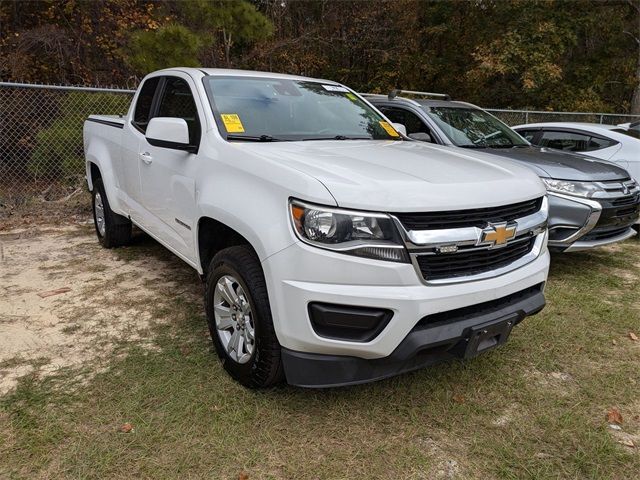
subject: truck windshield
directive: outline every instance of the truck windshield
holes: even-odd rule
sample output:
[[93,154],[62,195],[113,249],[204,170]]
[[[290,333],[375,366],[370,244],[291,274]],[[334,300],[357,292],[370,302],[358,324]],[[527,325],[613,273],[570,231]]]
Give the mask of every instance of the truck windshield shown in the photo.
[[471,108],[449,107],[425,107],[427,113],[447,136],[454,145],[469,148],[509,148],[529,145],[522,137],[496,118],[483,110]]
[[253,141],[347,140],[354,139],[381,140],[401,140],[400,136],[384,118],[347,88],[337,85],[295,80],[247,77],[224,77],[208,76],[204,80],[208,95],[220,130],[228,140]]

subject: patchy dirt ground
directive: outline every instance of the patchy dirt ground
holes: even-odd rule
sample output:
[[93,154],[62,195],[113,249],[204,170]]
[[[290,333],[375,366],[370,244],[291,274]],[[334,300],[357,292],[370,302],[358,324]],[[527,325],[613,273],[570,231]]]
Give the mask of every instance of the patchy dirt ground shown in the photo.
[[[247,478],[299,479],[360,478],[383,479],[576,478],[627,479],[640,469],[639,341],[640,243],[634,241],[595,251],[554,257],[546,293],[548,304],[544,311],[522,323],[503,348],[469,362],[451,362],[369,385],[333,390],[311,391],[284,386],[261,392],[248,391],[230,379],[211,350],[202,311],[202,286],[195,272],[150,238],[137,233],[132,246],[108,251],[98,245],[84,205],[65,212],[63,204],[50,222],[34,202],[30,211],[14,211],[7,224],[0,214],[0,478],[122,478],[124,470],[130,478]],[[42,298],[39,294],[58,289],[63,293]]]
[[[46,375],[62,367],[81,366],[90,362],[94,366],[116,354],[123,342],[134,342],[152,347],[152,341],[147,333],[153,325],[166,321],[168,312],[162,309],[176,292],[199,295],[197,274],[178,260],[167,256],[164,262],[158,262],[158,255],[165,255],[158,245],[141,234],[132,248],[148,250],[153,254],[134,259],[129,257],[127,248],[112,251],[101,248],[94,236],[92,224],[84,225],[70,225],[44,228],[37,227],[0,233],[0,369],[0,395],[11,389],[19,377],[32,373]],[[58,289],[69,291],[49,296],[45,293]]]

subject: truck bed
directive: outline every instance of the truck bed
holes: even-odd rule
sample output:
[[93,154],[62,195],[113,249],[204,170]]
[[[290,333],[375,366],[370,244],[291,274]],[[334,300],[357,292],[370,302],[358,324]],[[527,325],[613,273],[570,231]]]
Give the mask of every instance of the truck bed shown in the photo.
[[90,115],[87,119],[87,121],[98,123],[115,127],[119,128],[123,128],[125,121],[123,117],[119,115]]

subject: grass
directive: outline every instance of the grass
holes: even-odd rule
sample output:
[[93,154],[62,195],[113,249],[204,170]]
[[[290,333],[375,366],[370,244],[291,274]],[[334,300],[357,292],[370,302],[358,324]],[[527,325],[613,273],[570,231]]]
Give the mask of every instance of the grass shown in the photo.
[[[624,418],[623,430],[637,436],[640,432],[640,344],[627,337],[630,330],[640,334],[640,241],[630,241],[617,248],[587,253],[555,256],[547,289],[548,306],[542,313],[518,325],[505,347],[471,361],[447,363],[373,384],[349,388],[318,391],[283,387],[254,393],[239,386],[226,375],[210,347],[200,301],[173,299],[174,321],[152,332],[158,347],[151,350],[126,344],[107,369],[80,383],[93,366],[64,370],[51,377],[26,376],[14,391],[0,399],[0,478],[194,478],[237,479],[242,471],[251,479],[496,478],[504,479],[579,478],[625,479],[640,471],[640,450],[622,446],[604,419],[609,408],[618,407]],[[121,259],[131,261],[138,255],[156,255],[158,263],[172,262],[158,246],[118,250]],[[124,434],[119,427],[129,421],[134,431]]]

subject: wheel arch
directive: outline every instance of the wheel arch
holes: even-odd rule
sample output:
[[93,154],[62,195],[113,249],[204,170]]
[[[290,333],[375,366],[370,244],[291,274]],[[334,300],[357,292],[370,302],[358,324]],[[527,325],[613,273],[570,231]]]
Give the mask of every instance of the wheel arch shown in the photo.
[[257,249],[248,238],[236,229],[231,227],[226,223],[206,215],[200,217],[197,223],[197,235],[196,239],[197,243],[198,262],[202,272],[206,272],[212,259],[216,253],[228,247],[242,245],[248,246],[259,256]]

